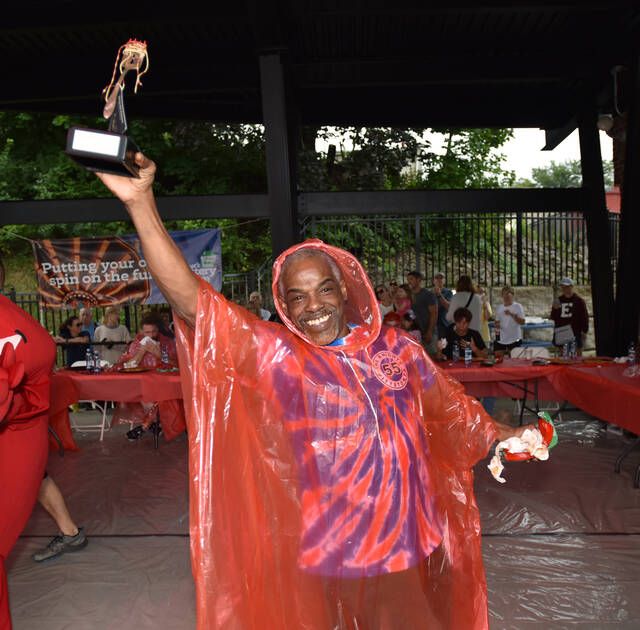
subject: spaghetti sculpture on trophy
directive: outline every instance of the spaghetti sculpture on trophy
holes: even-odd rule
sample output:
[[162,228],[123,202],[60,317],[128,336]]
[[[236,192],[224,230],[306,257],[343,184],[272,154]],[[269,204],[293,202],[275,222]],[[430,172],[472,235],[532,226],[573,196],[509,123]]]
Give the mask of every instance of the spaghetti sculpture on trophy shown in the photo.
[[[110,173],[132,177],[138,177],[138,168],[134,160],[135,154],[139,149],[133,140],[126,135],[127,125],[123,96],[126,74],[130,71],[136,71],[135,94],[141,84],[141,77],[148,71],[149,61],[146,42],[130,39],[127,43],[121,46],[118,51],[110,84],[102,91],[105,101],[103,115],[109,122],[107,131],[72,126],[68,131],[66,153],[73,159],[89,170]],[[119,76],[116,81],[118,70]]]

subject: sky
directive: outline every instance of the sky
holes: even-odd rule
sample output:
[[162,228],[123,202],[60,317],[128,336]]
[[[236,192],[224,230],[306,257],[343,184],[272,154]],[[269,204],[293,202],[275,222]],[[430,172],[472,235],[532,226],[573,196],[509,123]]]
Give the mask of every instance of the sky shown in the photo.
[[[548,165],[553,161],[557,163],[580,159],[578,132],[577,129],[552,151],[540,151],[545,143],[545,134],[543,130],[535,129],[514,129],[514,138],[501,148],[507,159],[503,163],[504,169],[515,171],[517,178],[530,178],[532,169]],[[600,140],[603,160],[612,160],[612,139],[603,132],[600,132]]]

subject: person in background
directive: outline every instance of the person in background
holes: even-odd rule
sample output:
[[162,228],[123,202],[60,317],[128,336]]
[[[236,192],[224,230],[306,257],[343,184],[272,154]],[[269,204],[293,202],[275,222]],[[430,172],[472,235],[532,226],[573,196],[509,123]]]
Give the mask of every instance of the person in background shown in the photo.
[[71,367],[75,362],[86,360],[86,351],[89,347],[91,336],[89,332],[85,329],[79,317],[74,315],[67,318],[60,327],[58,335],[53,337],[56,343],[63,345],[65,352],[65,363],[67,367]]
[[493,311],[489,301],[486,289],[482,286],[477,286],[477,292],[480,297],[482,306],[481,315],[481,322],[480,333],[486,345],[488,345],[491,339],[489,327],[489,322],[493,316]]
[[391,280],[389,283],[389,292],[392,300],[395,300],[395,296],[398,288],[398,284],[396,280]]
[[402,317],[398,313],[394,312],[390,312],[385,315],[382,322],[385,325],[393,327],[401,327],[402,321]]
[[410,288],[406,285],[401,285],[396,289],[394,300],[394,304],[395,312],[399,314],[401,317],[406,313],[412,309],[412,302],[410,296]]
[[384,318],[387,314],[394,311],[394,306],[392,298],[390,292],[385,285],[381,284],[381,285],[376,286],[375,291],[376,296],[382,317]]
[[137,367],[155,368],[162,367],[162,350],[166,349],[167,355],[170,365],[174,366],[177,364],[175,344],[174,340],[162,334],[159,330],[156,315],[147,315],[142,319],[141,326],[141,331],[127,349],[118,360],[118,364],[132,363]]
[[[175,340],[160,333],[156,314],[149,314],[142,319],[140,332],[123,355],[119,359],[117,365],[121,367],[139,367],[152,369],[163,368],[171,368],[177,366],[177,358]],[[158,402],[141,402],[143,410],[140,424],[127,432],[126,437],[131,441],[138,440],[156,420],[158,409]],[[138,417],[135,406],[124,403],[119,403],[114,415],[120,420],[135,422]],[[163,353],[168,360],[167,364],[162,363]]]
[[407,276],[407,281],[412,291],[413,310],[416,321],[420,330],[423,344],[430,356],[437,354],[437,336],[435,333],[438,314],[437,301],[435,295],[430,291],[424,288],[422,284],[424,277],[419,271],[412,271]]
[[173,339],[175,338],[173,316],[171,309],[166,307],[163,307],[156,312],[157,316],[157,322],[160,334],[168,338]]
[[446,318],[450,323],[454,322],[454,314],[460,308],[467,308],[471,313],[472,317],[470,327],[474,330],[480,332],[481,324],[482,303],[480,297],[476,292],[471,277],[467,275],[461,275],[456,285],[456,292],[450,301],[449,307]]
[[415,317],[412,312],[407,312],[402,318],[401,323],[401,327],[413,338],[419,343],[422,344],[422,334],[419,327]]
[[451,289],[445,287],[445,277],[443,272],[436,272],[433,277],[433,292],[436,298],[438,309],[437,332],[438,338],[444,338],[449,324],[446,318],[450,301],[453,296],[453,293]]
[[514,300],[514,290],[509,286],[505,286],[502,290],[502,294],[503,304],[499,305],[496,310],[495,320],[498,328],[496,336],[495,350],[506,352],[510,352],[513,348],[522,345],[522,330],[521,326],[525,323],[525,318],[523,306]]
[[589,317],[587,308],[584,299],[574,292],[574,283],[572,279],[568,277],[564,277],[560,282],[561,294],[553,301],[550,317],[554,322],[556,328],[561,327],[566,325],[570,325],[573,331],[578,355],[582,355],[582,351],[589,328]]
[[95,332],[96,325],[93,319],[93,309],[89,307],[84,307],[80,309],[79,314],[78,315],[82,323],[82,329],[87,331],[92,339]]
[[247,306],[248,310],[264,321],[269,321],[271,318],[271,312],[266,309],[262,307],[263,303],[261,294],[257,291],[254,291],[250,293]]
[[449,326],[445,338],[447,343],[445,348],[439,352],[447,358],[451,360],[454,343],[457,343],[460,350],[460,357],[464,357],[464,350],[470,345],[474,357],[486,358],[487,354],[487,350],[483,340],[479,332],[471,328],[472,314],[467,308],[461,307],[456,310],[454,314],[454,323]]
[[105,311],[102,324],[96,328],[93,339],[96,342],[107,342],[108,345],[100,347],[101,359],[105,360],[111,365],[115,364],[121,356],[123,348],[123,344],[127,344],[131,342],[131,336],[127,327],[120,323],[120,310],[116,307],[108,307]]

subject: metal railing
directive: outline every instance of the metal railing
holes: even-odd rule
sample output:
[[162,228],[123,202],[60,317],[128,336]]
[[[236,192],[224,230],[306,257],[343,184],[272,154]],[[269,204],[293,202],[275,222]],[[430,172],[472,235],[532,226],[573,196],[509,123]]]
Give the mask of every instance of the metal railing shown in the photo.
[[[552,286],[563,276],[571,276],[579,286],[589,284],[588,253],[585,221],[580,213],[562,214],[512,212],[484,214],[433,214],[417,216],[311,217],[302,223],[301,232],[303,238],[320,238],[326,242],[349,250],[361,261],[374,283],[386,282],[392,279],[403,281],[408,271],[418,269],[429,278],[435,271],[443,272],[451,285],[463,273],[469,274],[477,282],[486,286],[514,285]],[[273,308],[271,293],[271,260],[267,260],[257,269],[249,272],[227,273],[223,275],[223,293],[233,301],[246,305],[251,290],[261,291],[266,308]],[[11,290],[4,293],[52,332],[57,332],[64,320],[74,311],[44,308],[40,305],[38,293],[17,293]],[[164,305],[130,305],[123,308],[122,320],[132,332],[138,330],[140,320],[145,313]],[[619,215],[610,214],[611,253],[614,272],[618,255]],[[94,316],[95,321],[101,321],[104,309],[96,308]]]
[[[442,271],[451,283],[462,274],[468,274],[478,283],[489,286],[514,285],[550,286],[564,276],[570,276],[580,285],[589,284],[588,255],[586,224],[581,213],[548,214],[544,213],[511,212],[484,214],[433,214],[418,216],[309,217],[303,224],[302,231],[304,238],[319,238],[329,243],[349,250],[359,258],[374,283],[404,279],[408,270],[419,269],[429,278],[436,271]],[[613,214],[609,216],[612,259],[614,270],[618,251],[619,217]]]

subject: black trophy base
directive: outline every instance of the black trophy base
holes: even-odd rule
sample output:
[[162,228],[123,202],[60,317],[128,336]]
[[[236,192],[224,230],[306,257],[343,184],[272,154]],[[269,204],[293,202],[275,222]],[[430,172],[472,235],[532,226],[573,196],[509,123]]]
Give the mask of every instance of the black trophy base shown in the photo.
[[130,177],[139,177],[139,168],[135,162],[135,154],[140,150],[133,140],[126,135],[105,131],[76,127],[71,127],[68,132],[67,137],[66,153],[74,160],[90,171],[101,172]]

